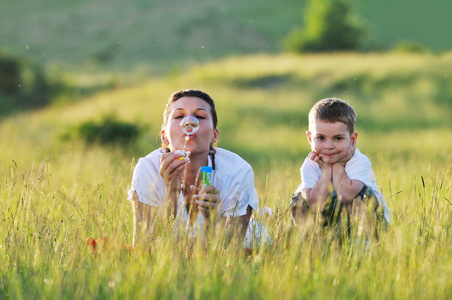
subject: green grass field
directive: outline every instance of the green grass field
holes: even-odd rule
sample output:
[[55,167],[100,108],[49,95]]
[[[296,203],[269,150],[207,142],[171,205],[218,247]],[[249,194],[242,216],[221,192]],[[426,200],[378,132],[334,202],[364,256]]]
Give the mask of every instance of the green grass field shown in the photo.
[[[337,54],[304,56],[268,55],[233,57],[192,68],[185,72],[152,79],[142,84],[97,93],[75,103],[59,103],[41,110],[32,111],[2,118],[0,129],[0,298],[28,299],[33,298],[103,298],[252,299],[347,298],[450,299],[452,295],[452,88],[452,54],[439,55],[355,54]],[[254,168],[261,204],[274,209],[274,217],[264,221],[275,242],[272,247],[259,249],[249,258],[234,246],[224,247],[221,239],[214,240],[206,254],[196,247],[191,258],[187,254],[187,240],[176,241],[168,230],[162,229],[153,244],[151,253],[137,250],[131,254],[116,245],[132,243],[132,212],[126,197],[133,168],[138,158],[158,147],[162,110],[172,91],[184,88],[198,88],[209,92],[217,102],[220,124],[220,146],[236,152],[250,162]],[[310,149],[305,137],[308,111],[315,101],[332,95],[350,101],[357,111],[358,148],[371,159],[378,184],[385,196],[392,213],[392,225],[366,248],[355,234],[341,246],[327,234],[324,238],[312,231],[293,230],[288,210],[290,197],[299,183],[299,167]],[[137,142],[127,147],[90,145],[78,140],[62,140],[61,136],[74,125],[114,113],[118,119],[138,124],[146,129]],[[86,237],[110,237],[110,247],[95,258],[85,244]]]

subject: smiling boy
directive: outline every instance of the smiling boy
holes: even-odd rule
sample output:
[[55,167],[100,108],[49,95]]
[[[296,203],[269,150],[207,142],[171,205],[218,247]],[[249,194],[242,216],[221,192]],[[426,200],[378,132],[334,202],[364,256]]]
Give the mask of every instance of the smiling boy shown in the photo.
[[301,182],[292,199],[292,214],[297,225],[305,219],[307,212],[321,213],[325,226],[335,221],[342,212],[346,212],[349,217],[352,213],[364,214],[367,206],[374,205],[376,213],[383,214],[385,221],[390,224],[390,213],[384,197],[379,190],[371,166],[370,160],[356,148],[358,134],[354,128],[356,117],[354,109],[345,101],[335,98],[322,99],[314,105],[309,114],[309,131],[306,132],[308,140],[311,146],[311,151],[301,167]]

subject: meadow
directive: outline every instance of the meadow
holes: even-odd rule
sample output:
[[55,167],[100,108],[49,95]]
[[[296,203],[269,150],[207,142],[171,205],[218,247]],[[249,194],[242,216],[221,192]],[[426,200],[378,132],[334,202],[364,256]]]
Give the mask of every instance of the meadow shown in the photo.
[[[261,299],[342,298],[450,299],[452,295],[452,71],[452,53],[438,55],[364,54],[345,53],[318,55],[261,55],[234,57],[200,65],[179,73],[151,79],[143,83],[95,93],[74,103],[58,102],[44,109],[19,113],[3,118],[0,122],[0,298],[73,298],[176,298],[180,299],[231,298]],[[214,239],[206,253],[198,245],[190,256],[185,239],[176,241],[168,229],[162,227],[149,252],[138,249],[129,253],[119,244],[132,245],[132,212],[126,197],[133,168],[139,158],[159,146],[161,116],[167,99],[172,92],[184,88],[197,88],[209,92],[217,102],[220,124],[220,146],[238,153],[252,164],[256,178],[255,182],[262,206],[270,207],[275,214],[263,221],[275,242],[272,246],[259,248],[249,257],[235,246],[225,247],[221,239]],[[366,247],[356,235],[339,246],[337,239],[294,228],[288,211],[290,199],[299,182],[299,167],[310,150],[305,135],[308,111],[315,101],[332,95],[350,101],[357,111],[358,148],[371,159],[378,185],[385,195],[392,214],[392,225]],[[118,119],[140,125],[143,133],[136,142],[126,146],[89,144],[77,139],[64,140],[60,137],[71,128],[88,120],[97,120],[107,115],[115,115]],[[94,256],[85,244],[88,237],[109,237],[109,248]]]

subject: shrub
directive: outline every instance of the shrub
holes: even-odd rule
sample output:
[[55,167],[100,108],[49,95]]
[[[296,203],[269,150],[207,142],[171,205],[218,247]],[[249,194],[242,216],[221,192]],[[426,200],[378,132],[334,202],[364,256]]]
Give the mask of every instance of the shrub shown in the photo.
[[0,92],[6,94],[14,94],[18,93],[20,89],[21,77],[20,64],[19,60],[9,57],[0,57]]
[[362,45],[367,32],[365,24],[360,20],[346,0],[309,0],[305,13],[306,26],[302,29],[296,29],[289,33],[284,42],[285,49],[291,52],[320,52],[333,51],[356,50]]
[[406,53],[427,53],[428,51],[428,49],[424,46],[420,44],[408,41],[404,41],[397,43],[393,48],[395,52]]
[[97,143],[105,145],[108,144],[117,144],[121,146],[125,146],[136,140],[140,133],[140,129],[138,125],[118,120],[115,116],[107,116],[96,122],[91,120],[83,123],[75,127],[72,132],[65,135],[64,138],[68,138],[75,135],[75,136],[84,140],[89,143]]

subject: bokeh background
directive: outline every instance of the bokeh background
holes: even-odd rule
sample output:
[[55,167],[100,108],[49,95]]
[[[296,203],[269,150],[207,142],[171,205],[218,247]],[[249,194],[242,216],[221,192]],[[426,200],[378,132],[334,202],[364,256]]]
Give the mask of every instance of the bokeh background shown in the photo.
[[[149,74],[160,74],[184,67],[188,64],[209,61],[235,55],[263,53],[280,53],[283,49],[283,40],[294,27],[303,27],[306,22],[305,8],[306,1],[285,0],[278,2],[262,0],[238,1],[164,1],[76,1],[71,4],[48,0],[41,0],[30,2],[4,0],[0,5],[0,37],[3,53],[13,54],[43,66],[90,72],[110,70],[129,73],[137,70]],[[405,42],[415,44],[435,54],[451,49],[452,43],[447,33],[450,23],[448,16],[452,5],[446,0],[420,1],[416,0],[382,1],[375,3],[358,0],[350,2],[357,15],[368,25],[368,36],[369,50],[390,50]]]
[[[246,298],[352,297],[365,298],[450,298],[452,294],[452,234],[450,217],[452,210],[452,39],[450,35],[452,2],[447,0],[348,1],[332,0],[248,0],[146,1],[92,0],[66,1],[46,0],[24,1],[0,0],[0,262],[0,298],[113,298],[133,297],[178,298],[231,298],[237,296],[237,286],[241,286],[239,296]],[[109,237],[127,245],[132,242],[132,213],[126,196],[133,168],[138,159],[158,147],[162,113],[168,98],[174,91],[187,88],[203,89],[214,98],[218,106],[220,137],[219,146],[236,152],[252,164],[261,205],[271,207],[276,214],[266,224],[278,242],[276,248],[236,263],[236,257],[227,251],[189,260],[162,236],[153,258],[124,256],[118,249],[103,258],[93,259],[84,243],[87,237]],[[299,183],[299,168],[310,149],[305,136],[308,111],[316,101],[328,97],[338,97],[348,101],[357,111],[358,148],[371,159],[377,182],[391,209],[393,222],[376,247],[363,254],[352,246],[333,248],[309,238],[286,246],[285,234],[292,225],[289,210],[289,200]]]

